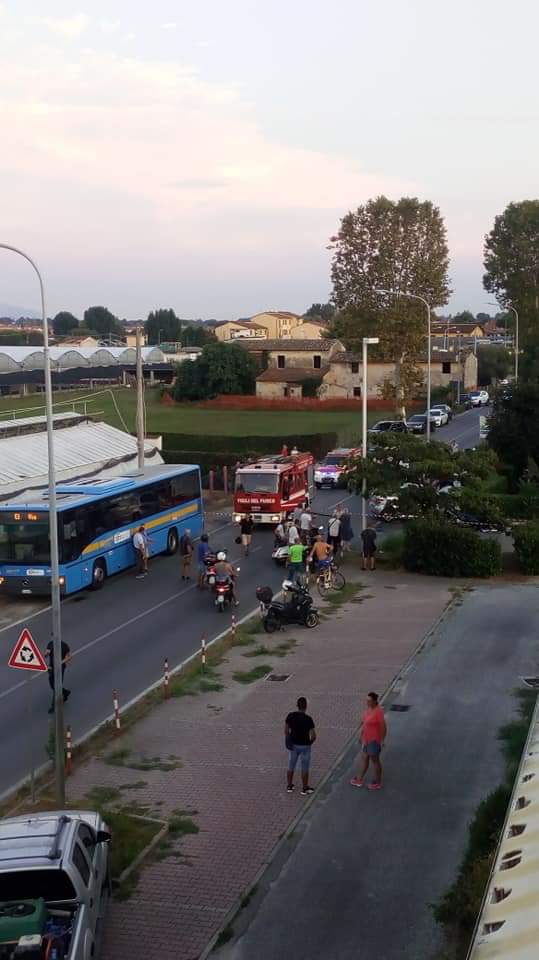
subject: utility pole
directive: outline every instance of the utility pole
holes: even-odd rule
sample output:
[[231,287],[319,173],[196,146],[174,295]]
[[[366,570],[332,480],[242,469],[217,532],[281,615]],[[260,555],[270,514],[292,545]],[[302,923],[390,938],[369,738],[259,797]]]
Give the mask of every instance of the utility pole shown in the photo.
[[61,622],[59,568],[58,533],[54,452],[54,438],[51,370],[44,288],[43,282],[39,269],[31,258],[21,250],[8,244],[0,243],[0,248],[9,250],[21,256],[33,267],[39,281],[43,332],[45,394],[46,405],[48,470],[49,531],[51,566],[51,603],[52,623],[54,699],[55,707],[55,786],[56,802],[61,809],[65,806],[64,735],[62,659]]
[[137,397],[137,410],[136,415],[137,437],[138,467],[141,471],[144,467],[145,460],[144,449],[145,425],[144,418],[144,387],[142,363],[141,334],[140,325],[136,326],[136,375]]

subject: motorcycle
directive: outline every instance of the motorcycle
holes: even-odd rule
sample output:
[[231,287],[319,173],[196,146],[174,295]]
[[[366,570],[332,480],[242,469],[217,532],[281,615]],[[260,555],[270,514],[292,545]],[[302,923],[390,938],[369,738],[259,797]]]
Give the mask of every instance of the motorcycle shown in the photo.
[[290,600],[286,602],[275,600],[271,587],[257,587],[256,594],[259,603],[265,631],[269,633],[275,632],[288,624],[301,624],[312,629],[320,623],[318,610],[313,605],[313,600],[307,588],[288,581],[283,581],[283,589],[286,593],[291,594]]
[[226,605],[231,606],[233,595],[233,584],[231,576],[216,576],[215,581],[215,601],[214,601],[216,608],[219,612],[224,612]]
[[[272,553],[272,558],[277,565],[284,566],[288,563],[288,556],[289,546],[288,541],[276,538],[274,542]],[[311,529],[308,537],[307,548],[312,548],[317,535],[323,533],[324,528],[322,527]]]

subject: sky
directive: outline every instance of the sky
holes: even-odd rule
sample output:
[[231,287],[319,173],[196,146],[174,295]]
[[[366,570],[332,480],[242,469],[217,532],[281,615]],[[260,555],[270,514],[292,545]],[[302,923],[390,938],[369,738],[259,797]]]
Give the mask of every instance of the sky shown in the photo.
[[[329,239],[345,212],[382,193],[394,199],[406,194],[435,202],[446,221],[451,259],[451,310],[489,311],[489,297],[481,287],[483,238],[507,203],[538,196],[539,110],[536,58],[539,12],[537,0],[451,0],[286,0],[189,0],[0,0],[1,83],[0,88],[0,240],[27,250],[44,274],[48,314],[67,308],[80,316],[87,305],[104,304],[120,317],[144,317],[151,308],[171,306],[183,317],[230,319],[268,309],[303,311],[313,302],[328,300],[331,291]],[[26,263],[0,250],[0,301],[32,307],[38,306],[38,287]]]

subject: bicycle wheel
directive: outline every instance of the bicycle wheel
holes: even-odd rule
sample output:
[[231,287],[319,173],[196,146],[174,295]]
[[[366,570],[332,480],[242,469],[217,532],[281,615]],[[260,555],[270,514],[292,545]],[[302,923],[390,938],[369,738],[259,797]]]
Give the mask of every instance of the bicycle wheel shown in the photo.
[[337,571],[334,571],[332,579],[332,589],[335,591],[339,591],[343,589],[346,583],[344,575]]
[[331,592],[331,587],[330,583],[326,578],[326,574],[320,574],[316,580],[316,584],[318,592],[321,597],[325,597],[329,593]]

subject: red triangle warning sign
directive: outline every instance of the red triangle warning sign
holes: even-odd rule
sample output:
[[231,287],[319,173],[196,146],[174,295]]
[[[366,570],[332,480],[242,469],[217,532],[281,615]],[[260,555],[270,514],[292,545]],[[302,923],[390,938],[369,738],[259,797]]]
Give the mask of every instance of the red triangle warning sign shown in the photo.
[[47,671],[48,668],[29,630],[25,627],[21,633],[8,662],[9,667],[38,671]]

